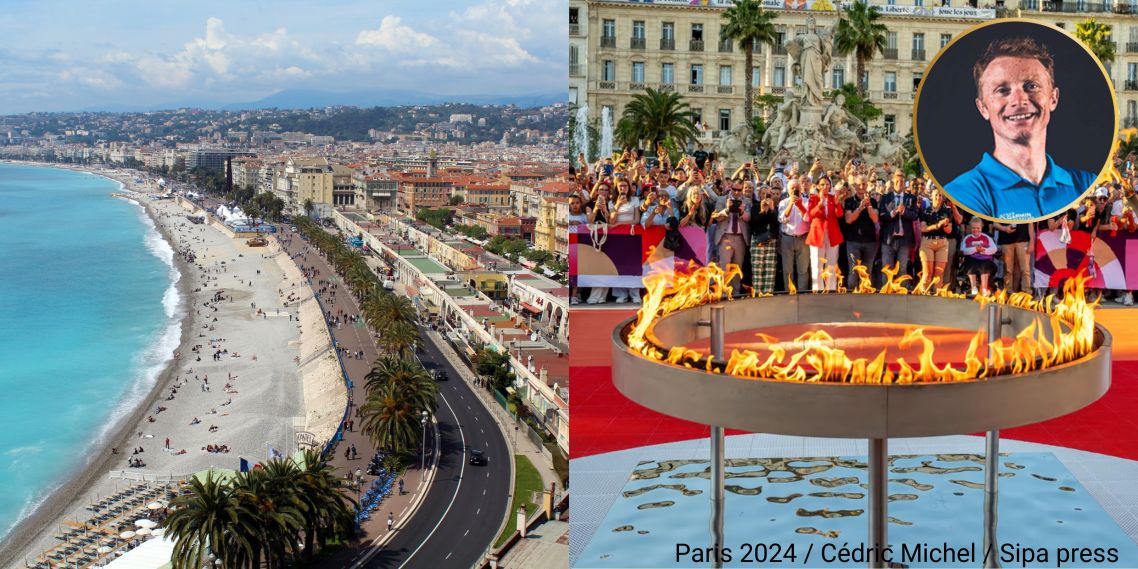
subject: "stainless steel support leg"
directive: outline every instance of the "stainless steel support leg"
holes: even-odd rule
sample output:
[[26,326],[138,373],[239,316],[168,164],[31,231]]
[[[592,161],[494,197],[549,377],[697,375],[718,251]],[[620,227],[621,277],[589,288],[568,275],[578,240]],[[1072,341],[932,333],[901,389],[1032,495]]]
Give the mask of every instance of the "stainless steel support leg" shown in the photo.
[[[725,439],[723,427],[712,425],[710,431],[711,469],[711,506],[712,514],[710,524],[714,550],[713,566],[717,569],[723,566],[721,553],[724,547],[725,455],[724,451]],[[710,339],[711,355],[722,362],[725,358],[725,306],[719,305],[710,307],[711,314],[710,323],[711,330]]]
[[[984,567],[989,568],[1000,568],[998,551],[999,543],[997,537],[998,515],[999,436],[999,430],[994,430],[986,433],[985,479],[984,494],[984,514],[983,547],[985,558]],[[1002,337],[1002,330],[1001,307],[996,304],[989,304],[987,318],[989,343],[997,340]],[[989,348],[989,359],[993,356]]]
[[869,439],[869,458],[868,462],[869,472],[869,539],[867,545],[874,549],[875,554],[870,557],[869,568],[881,568],[889,566],[881,558],[881,553],[888,544],[888,444],[887,439]]

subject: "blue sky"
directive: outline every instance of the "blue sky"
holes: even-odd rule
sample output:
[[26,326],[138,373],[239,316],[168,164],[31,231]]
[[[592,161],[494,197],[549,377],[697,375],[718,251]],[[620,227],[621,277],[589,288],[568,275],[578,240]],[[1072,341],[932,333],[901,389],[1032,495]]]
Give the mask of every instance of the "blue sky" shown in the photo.
[[218,106],[256,100],[285,89],[311,89],[331,91],[408,90],[445,94],[536,94],[563,91],[567,84],[567,0],[84,0],[4,0],[0,18],[0,114],[110,107]]

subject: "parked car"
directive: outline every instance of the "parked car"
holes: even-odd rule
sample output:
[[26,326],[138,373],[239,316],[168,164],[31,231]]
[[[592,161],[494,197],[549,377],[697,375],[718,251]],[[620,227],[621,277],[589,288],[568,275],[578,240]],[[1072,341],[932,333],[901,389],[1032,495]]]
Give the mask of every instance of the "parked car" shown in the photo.
[[483,451],[476,449],[470,449],[469,461],[470,465],[483,466],[487,464],[487,459]]

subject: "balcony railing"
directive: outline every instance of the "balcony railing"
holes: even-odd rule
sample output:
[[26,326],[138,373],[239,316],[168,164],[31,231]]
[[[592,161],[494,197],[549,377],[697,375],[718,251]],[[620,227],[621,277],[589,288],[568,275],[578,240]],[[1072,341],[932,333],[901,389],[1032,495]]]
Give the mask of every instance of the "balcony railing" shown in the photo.
[[926,57],[926,51],[923,49],[913,49],[912,52],[912,60],[917,61],[924,61]]
[[704,51],[704,40],[693,40],[695,39],[689,41],[689,51],[696,51],[700,52]]
[[630,40],[630,48],[637,50],[644,50],[646,46],[646,39],[642,37],[631,37]]
[[780,96],[784,94],[786,89],[785,86],[775,86],[770,89],[770,93],[773,95],[778,95]]
[[718,51],[721,53],[733,53],[733,42],[730,40],[720,40],[718,47]]
[[[1085,2],[1044,0],[1041,4],[1041,11],[1048,12],[1071,13],[1103,13],[1116,12],[1116,5],[1108,3],[1099,3]],[[1122,4],[1120,6],[1126,6]]]
[[569,36],[581,36],[581,27],[579,23],[569,23]]
[[1123,128],[1131,128],[1138,127],[1138,117],[1126,117],[1123,121]]
[[1138,42],[1128,42],[1125,44],[1127,53],[1138,53]]
[[689,84],[687,91],[690,93],[704,93],[704,86],[701,84]]
[[1125,90],[1130,91],[1138,91],[1138,80],[1134,79],[1127,79],[1125,82]]
[[580,64],[575,64],[571,63],[569,66],[569,72],[570,76],[577,77],[584,76],[584,66]]
[[657,90],[663,92],[675,92],[676,88],[675,83],[661,83],[657,85]]
[[894,91],[888,91],[888,90],[883,93],[883,99],[888,100],[894,100],[898,99],[898,92]]
[[720,85],[716,87],[719,94],[733,94],[733,86],[729,85]]
[[615,90],[616,86],[616,81],[598,81],[598,89],[609,90]]
[[600,39],[600,46],[603,48],[616,48],[616,36],[602,36]]
[[884,59],[893,60],[898,59],[898,48],[885,48],[883,51],[883,55]]
[[646,86],[644,82],[634,82],[629,83],[629,90],[634,91],[642,91],[646,89]]
[[667,50],[671,51],[675,50],[675,38],[660,38],[660,50]]
[[784,45],[778,44],[773,47],[772,52],[775,55],[787,55],[788,53]]

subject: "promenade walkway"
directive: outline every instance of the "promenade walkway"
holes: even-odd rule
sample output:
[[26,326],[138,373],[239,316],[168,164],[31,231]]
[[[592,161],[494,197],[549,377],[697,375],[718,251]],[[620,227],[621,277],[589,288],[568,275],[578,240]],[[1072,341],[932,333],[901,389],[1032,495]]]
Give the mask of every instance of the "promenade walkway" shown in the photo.
[[[330,329],[335,344],[351,353],[363,351],[363,359],[340,357],[352,387],[349,391],[349,399],[352,410],[349,416],[355,423],[353,430],[345,432],[332,454],[331,464],[342,473],[362,473],[365,489],[373,478],[366,474],[368,463],[375,450],[360,429],[361,419],[357,416],[354,402],[361,402],[365,397],[364,378],[370,370],[371,363],[378,357],[378,349],[366,325],[347,323]],[[317,567],[338,568],[347,567],[377,540],[381,546],[399,530],[426,493],[434,466],[432,458],[428,458],[425,470],[419,470],[419,461],[409,464],[403,478],[404,493],[400,495],[398,483],[369,519],[362,524],[359,538],[318,562]],[[286,234],[278,237],[278,242],[299,266],[315,267],[320,273],[311,281],[328,280],[342,283],[329,262],[317,251],[308,251],[309,244],[297,234]],[[341,310],[349,316],[360,314],[360,308],[345,284],[337,287],[335,295],[321,295],[322,310],[336,314]],[[392,531],[387,530],[387,520],[389,512],[394,516],[395,524]],[[344,453],[354,445],[357,450],[357,458],[350,458]],[[433,453],[434,445],[429,439],[428,451]],[[315,293],[320,287],[312,285]]]

